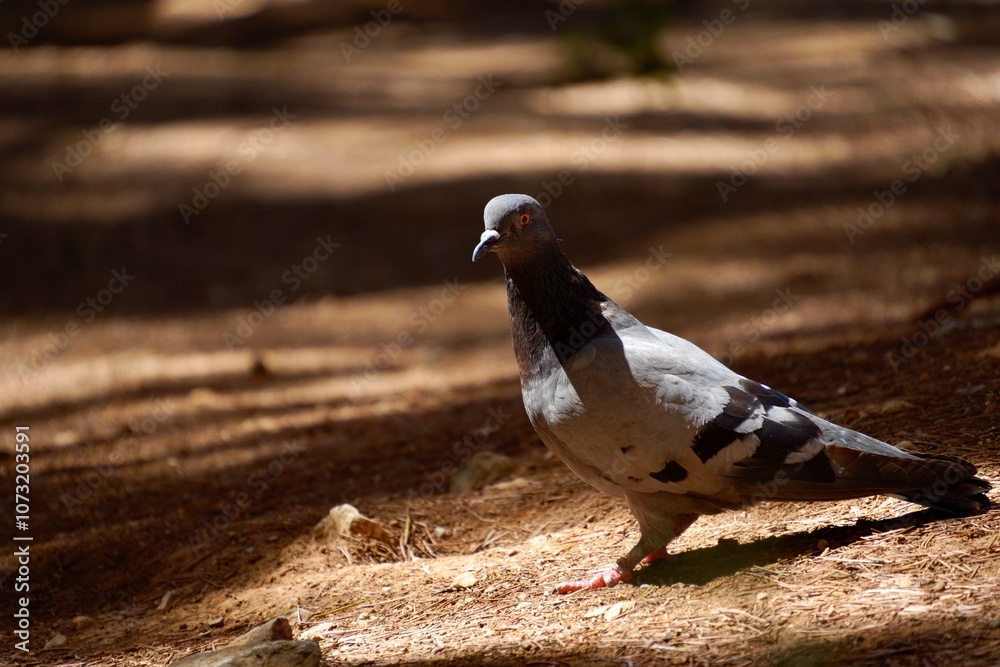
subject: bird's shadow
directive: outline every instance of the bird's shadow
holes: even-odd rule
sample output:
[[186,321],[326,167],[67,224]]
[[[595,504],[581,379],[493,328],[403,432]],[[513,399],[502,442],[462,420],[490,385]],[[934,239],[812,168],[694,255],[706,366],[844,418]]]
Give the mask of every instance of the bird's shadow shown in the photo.
[[657,562],[638,570],[634,580],[636,585],[668,586],[679,583],[691,585],[704,585],[720,577],[730,575],[754,566],[763,566],[805,555],[819,555],[825,549],[837,549],[874,534],[919,527],[932,522],[962,517],[931,510],[919,510],[897,517],[880,520],[861,519],[851,526],[828,526],[807,531],[764,538],[747,543],[740,543],[735,540],[721,539],[717,545],[679,553],[676,558],[668,562]]

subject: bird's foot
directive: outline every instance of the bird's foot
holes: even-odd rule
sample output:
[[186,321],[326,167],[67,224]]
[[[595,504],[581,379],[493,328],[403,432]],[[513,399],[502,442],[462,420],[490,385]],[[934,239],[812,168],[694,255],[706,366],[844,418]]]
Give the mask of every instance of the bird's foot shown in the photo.
[[651,553],[643,558],[642,563],[647,564],[653,563],[659,561],[673,562],[676,558],[676,557],[668,552],[666,547],[664,546]]
[[619,564],[615,564],[603,571],[596,574],[591,578],[574,581],[564,582],[556,586],[556,590],[561,594],[565,594],[583,590],[595,590],[606,587],[612,587],[620,583],[628,583],[632,581],[632,572],[628,570],[623,569]]

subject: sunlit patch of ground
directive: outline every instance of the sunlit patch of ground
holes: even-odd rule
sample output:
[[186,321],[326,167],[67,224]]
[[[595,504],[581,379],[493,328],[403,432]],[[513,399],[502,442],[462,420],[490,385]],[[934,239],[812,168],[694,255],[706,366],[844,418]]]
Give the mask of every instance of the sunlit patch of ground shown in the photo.
[[[0,323],[0,439],[9,447],[15,423],[32,428],[35,642],[66,634],[66,646],[18,657],[25,664],[163,665],[187,652],[215,647],[272,615],[289,613],[297,636],[318,638],[329,664],[920,664],[961,658],[963,665],[992,665],[999,650],[997,514],[932,522],[904,502],[881,498],[841,503],[776,505],[702,519],[676,543],[677,561],[647,568],[635,585],[564,597],[549,592],[555,582],[596,570],[629,548],[637,531],[625,508],[589,489],[544,451],[521,409],[498,262],[468,263],[486,198],[510,188],[555,197],[550,211],[567,251],[599,287],[648,323],[689,337],[749,376],[788,392],[822,415],[890,441],[970,458],[990,480],[1000,479],[996,418],[1000,309],[988,273],[1000,241],[996,200],[1000,61],[963,18],[916,17],[906,31],[883,41],[873,22],[785,22],[741,17],[682,77],[567,84],[561,81],[561,50],[529,34],[492,39],[390,33],[350,66],[337,51],[342,32],[320,32],[250,54],[179,46],[51,47],[0,56],[0,92],[24,109],[42,97],[90,91],[59,113],[24,114],[0,136],[15,151],[2,167],[0,209],[13,225],[0,247],[9,268],[33,267],[3,299],[33,312]],[[57,185],[52,167],[152,60],[171,73],[142,106]],[[515,473],[478,491],[450,495],[445,472],[468,457],[467,438],[500,419],[481,447],[515,458]],[[298,114],[263,144],[213,203],[186,225],[177,209],[267,127],[274,107]],[[312,527],[341,501],[384,523],[398,544],[322,537]],[[76,310],[120,261],[140,276],[91,321]],[[476,91],[491,69],[502,84],[455,128],[443,115]],[[340,245],[299,282],[283,278],[328,238]],[[448,134],[409,176],[399,170],[440,125]],[[916,174],[887,209],[858,226],[894,181]],[[665,39],[672,50],[703,28],[696,22],[673,25]],[[462,572],[475,573],[472,588],[451,587]],[[944,313],[931,337],[928,308]],[[26,238],[38,252],[11,253]],[[390,193],[386,173],[405,177]],[[562,169],[571,177],[554,193]]]

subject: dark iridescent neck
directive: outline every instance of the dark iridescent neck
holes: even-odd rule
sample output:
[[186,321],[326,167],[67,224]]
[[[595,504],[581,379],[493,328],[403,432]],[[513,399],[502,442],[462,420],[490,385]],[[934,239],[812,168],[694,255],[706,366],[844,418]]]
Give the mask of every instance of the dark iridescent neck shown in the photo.
[[529,261],[506,261],[505,268],[514,349],[523,375],[536,367],[546,346],[551,346],[560,362],[565,362],[588,341],[611,327],[603,315],[601,305],[608,299],[593,286],[587,278],[572,265],[555,243],[539,250]]

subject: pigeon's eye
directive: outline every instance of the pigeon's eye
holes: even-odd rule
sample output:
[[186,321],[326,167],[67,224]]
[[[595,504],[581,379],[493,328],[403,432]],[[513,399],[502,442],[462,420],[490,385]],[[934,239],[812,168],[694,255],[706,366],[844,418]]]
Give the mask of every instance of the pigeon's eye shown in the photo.
[[525,212],[519,215],[518,221],[521,226],[525,226],[530,223],[531,219],[531,215]]

